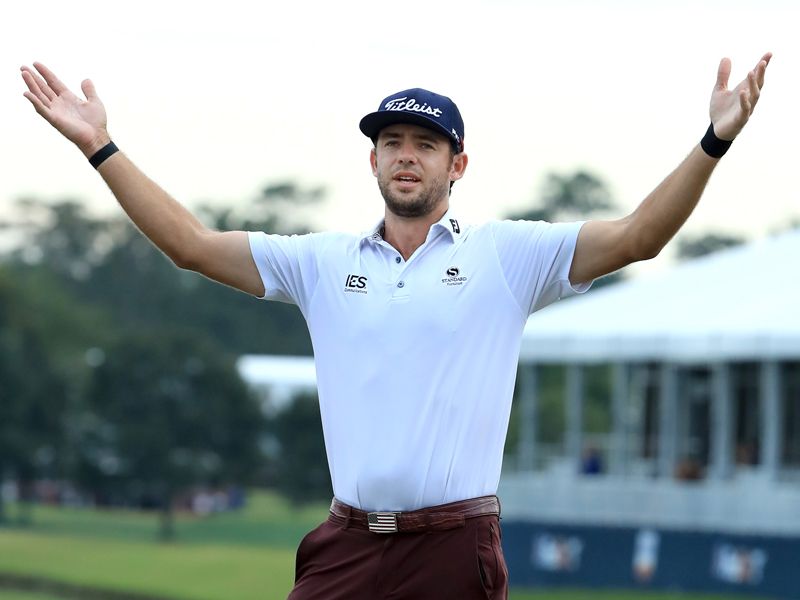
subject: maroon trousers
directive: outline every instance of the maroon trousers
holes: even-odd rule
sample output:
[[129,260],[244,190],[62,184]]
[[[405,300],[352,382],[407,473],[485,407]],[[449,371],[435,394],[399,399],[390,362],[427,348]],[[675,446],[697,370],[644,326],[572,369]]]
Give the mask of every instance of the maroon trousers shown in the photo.
[[500,543],[499,517],[494,514],[467,518],[449,529],[437,528],[416,532],[375,533],[352,525],[348,519],[331,514],[328,520],[308,534],[301,542],[297,554],[295,585],[287,600],[505,600],[507,596],[507,571]]

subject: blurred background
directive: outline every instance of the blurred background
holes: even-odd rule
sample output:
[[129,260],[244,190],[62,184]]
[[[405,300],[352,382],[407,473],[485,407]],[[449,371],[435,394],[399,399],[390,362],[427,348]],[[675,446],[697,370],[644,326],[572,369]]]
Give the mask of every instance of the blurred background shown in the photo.
[[320,426],[310,342],[299,311],[281,303],[267,305],[174,267],[130,226],[83,156],[40,119],[24,98],[19,66],[42,60],[74,91],[90,76],[106,106],[114,141],[147,173],[212,227],[285,233],[368,229],[382,216],[382,203],[368,166],[370,143],[357,129],[358,120],[392,92],[419,85],[453,97],[465,118],[470,169],[453,191],[452,205],[465,222],[509,217],[561,221],[626,215],[690,150],[708,126],[708,100],[721,56],[733,59],[732,83],[738,83],[767,50],[775,53],[756,114],[719,166],[694,216],[661,256],[598,281],[590,292],[534,314],[526,328],[500,490],[513,598],[674,598],[717,597],[800,598],[794,572],[800,550],[800,285],[800,215],[794,178],[799,52],[792,29],[800,12],[790,1],[637,3],[625,1],[369,3],[142,2],[133,4],[43,2],[7,5],[0,20],[0,289],[0,598],[18,600],[65,598],[285,598],[293,579],[294,550],[302,536],[324,518],[331,491]]

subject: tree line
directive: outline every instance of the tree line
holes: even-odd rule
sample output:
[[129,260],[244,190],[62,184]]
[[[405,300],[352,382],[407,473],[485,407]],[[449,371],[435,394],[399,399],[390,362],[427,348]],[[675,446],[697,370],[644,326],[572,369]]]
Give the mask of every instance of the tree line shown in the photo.
[[[235,359],[242,354],[311,354],[310,340],[298,310],[285,304],[266,305],[196,274],[178,270],[123,217],[101,218],[89,215],[81,203],[70,200],[49,203],[28,199],[19,202],[19,218],[3,229],[22,238],[0,261],[0,481],[14,481],[19,492],[20,520],[26,520],[36,480],[65,481],[96,504],[161,508],[164,536],[172,534],[172,508],[178,496],[194,486],[280,484],[287,478],[278,456],[266,461],[262,447],[275,432],[235,369]],[[281,216],[289,207],[312,204],[322,198],[322,191],[283,183],[266,187],[241,218],[230,208],[201,207],[197,210],[211,226],[227,229],[263,230],[290,233],[304,231]],[[0,521],[9,517],[0,497]]]

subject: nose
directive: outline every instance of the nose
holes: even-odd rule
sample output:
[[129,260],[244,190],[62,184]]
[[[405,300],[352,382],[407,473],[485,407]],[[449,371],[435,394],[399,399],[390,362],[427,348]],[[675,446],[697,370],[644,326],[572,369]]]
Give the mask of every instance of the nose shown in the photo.
[[414,145],[412,140],[403,140],[401,144],[398,154],[398,161],[404,163],[416,163],[416,155],[414,151]]

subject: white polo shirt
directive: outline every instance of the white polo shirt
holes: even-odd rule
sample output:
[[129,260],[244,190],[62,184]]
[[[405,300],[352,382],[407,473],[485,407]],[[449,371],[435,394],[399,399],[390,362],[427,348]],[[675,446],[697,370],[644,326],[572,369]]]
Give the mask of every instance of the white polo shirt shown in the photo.
[[362,236],[334,233],[285,236],[249,233],[251,250],[266,290],[265,298],[297,304],[307,321],[314,349],[323,429],[334,494],[340,501],[365,510],[409,510],[497,493],[522,333],[528,314],[566,295],[587,290],[589,283],[573,289],[567,279],[581,223],[549,224],[544,222],[504,221],[471,227],[463,225],[449,212],[430,229],[425,243],[407,261],[374,230]]

